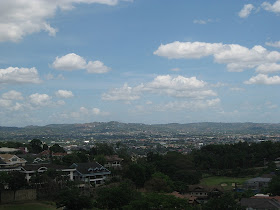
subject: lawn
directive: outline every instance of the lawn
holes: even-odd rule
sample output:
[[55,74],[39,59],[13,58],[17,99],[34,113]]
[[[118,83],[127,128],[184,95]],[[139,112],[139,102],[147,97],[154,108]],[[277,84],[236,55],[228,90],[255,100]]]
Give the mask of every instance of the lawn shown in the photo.
[[56,206],[52,204],[49,204],[41,202],[27,202],[29,203],[24,203],[10,204],[6,204],[0,205],[0,210],[28,210],[32,209],[37,210],[52,210],[56,209]]
[[229,177],[217,176],[213,176],[211,177],[203,178],[200,183],[200,184],[210,186],[221,186],[221,184],[225,184],[228,185],[223,187],[226,189],[231,189],[233,188],[232,183],[237,183],[237,185],[241,185],[242,184],[247,180],[253,177],[245,177],[239,178]]

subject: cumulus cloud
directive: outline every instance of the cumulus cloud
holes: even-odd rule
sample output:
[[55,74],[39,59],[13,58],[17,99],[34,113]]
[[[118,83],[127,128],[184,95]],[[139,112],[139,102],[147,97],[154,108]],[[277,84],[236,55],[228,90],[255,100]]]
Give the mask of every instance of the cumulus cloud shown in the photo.
[[56,70],[61,70],[70,71],[84,69],[86,65],[86,63],[85,59],[78,55],[74,53],[70,53],[66,55],[61,57],[56,57],[55,61],[53,63],[53,68],[58,69]]
[[54,0],[11,0],[7,1],[0,1],[0,42],[9,41],[16,42],[21,40],[25,36],[36,32],[45,31],[51,36],[55,36],[58,29],[57,29],[49,24],[48,20],[54,17],[58,9],[63,10],[69,10],[73,9],[75,4],[83,3],[88,4],[103,4],[111,6],[117,5],[121,0]]
[[217,95],[214,91],[209,88],[207,83],[194,77],[189,78],[181,76],[160,75],[155,77],[153,81],[133,87],[129,87],[126,83],[123,87],[110,90],[102,95],[102,99],[105,100],[118,101],[116,100],[129,101],[138,100],[144,92],[155,94],[165,95],[177,98],[189,98],[202,99],[208,97],[216,96]]
[[41,81],[38,74],[37,69],[33,67],[34,68],[23,68],[13,67],[9,67],[5,69],[0,69],[0,84],[7,84],[12,83],[16,84],[21,83],[21,84],[26,83],[40,83]]
[[191,58],[199,58],[215,54],[224,49],[224,45],[221,43],[216,43],[210,44],[212,43],[196,42],[183,42],[175,41],[175,42],[164,45],[163,44],[153,53],[156,55],[166,57],[170,59]]
[[264,2],[262,5],[263,8],[268,11],[276,13],[280,13],[280,0],[278,0],[273,3],[275,4],[272,4],[268,2]]
[[181,101],[169,102],[169,103],[156,106],[156,110],[161,111],[167,111],[174,110],[172,111],[186,110],[190,110],[195,111],[203,109],[210,108],[218,107],[219,104],[220,106],[220,99],[218,98],[214,98],[216,99],[206,100],[199,100],[185,101]]
[[82,70],[86,69],[88,73],[99,73],[97,74],[105,73],[111,70],[112,69],[106,66],[100,61],[90,61],[87,63],[85,59],[82,57],[74,53],[70,53],[61,57],[56,57],[55,61],[53,62],[52,67],[58,70],[72,71],[77,70]]
[[195,24],[199,24],[204,25],[210,22],[214,22],[213,21],[212,19],[205,19],[207,20],[200,19],[197,19],[193,20],[194,25]]
[[231,87],[230,90],[232,91],[236,91],[241,92],[239,91],[244,91],[244,89],[239,87]]
[[280,77],[278,76],[274,76],[270,77],[267,75],[263,74],[259,74],[251,78],[247,81],[243,82],[246,84],[255,84],[272,85],[280,85]]
[[74,96],[72,92],[71,91],[63,90],[60,90],[56,91],[55,95],[58,97],[63,98],[70,98]]
[[279,48],[280,48],[280,41],[275,41],[277,42],[266,42],[265,44],[268,46]]
[[6,108],[11,106],[12,105],[12,101],[11,100],[1,99],[0,97],[0,107],[5,107]]
[[51,104],[51,101],[52,97],[46,94],[43,94],[35,93],[29,96],[29,100],[32,105],[39,106],[47,106]]
[[92,108],[80,107],[80,109],[79,110],[75,112],[71,112],[70,114],[64,114],[64,117],[67,118],[71,117],[72,118],[83,118],[93,116],[107,116],[111,114],[108,112],[101,111],[99,108]]
[[12,90],[8,92],[2,94],[2,98],[4,99],[11,100],[22,100],[24,99],[21,93],[14,90]]
[[238,14],[240,18],[247,18],[255,7],[251,4],[246,4]]
[[226,64],[229,71],[241,72],[245,69],[250,69],[255,68],[262,64],[276,63],[280,61],[280,53],[277,51],[269,51],[261,46],[257,45],[250,49],[240,45],[236,44],[209,43],[199,42],[180,42],[176,41],[165,45],[162,44],[154,53],[156,55],[166,57],[170,59],[197,59],[208,56],[213,55],[215,63]]
[[137,88],[129,87],[128,84],[124,84],[123,87],[119,88],[110,89],[108,93],[104,93],[102,96],[102,100],[115,101],[119,101],[117,100],[124,101],[129,101],[138,100],[140,97],[140,92],[139,88]]
[[44,79],[49,80],[64,80],[65,79],[63,75],[61,74],[60,74],[56,76],[50,73],[47,74],[43,76],[46,78]]
[[86,68],[88,73],[96,73],[100,74],[105,73],[111,70],[112,69],[104,65],[104,63],[101,63],[103,62],[96,60],[98,61],[91,62],[93,61],[89,61]]
[[280,64],[275,63],[272,63],[268,64],[263,64],[259,65],[256,69],[256,72],[263,73],[272,73],[280,71]]

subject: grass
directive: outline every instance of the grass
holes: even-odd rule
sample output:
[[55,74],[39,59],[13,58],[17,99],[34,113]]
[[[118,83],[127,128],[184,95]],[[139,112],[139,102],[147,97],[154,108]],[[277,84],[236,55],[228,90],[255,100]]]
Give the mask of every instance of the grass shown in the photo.
[[210,186],[221,186],[221,184],[228,184],[224,188],[229,190],[233,188],[232,183],[237,183],[237,185],[241,185],[247,180],[253,177],[243,177],[239,178],[231,177],[217,176],[213,176],[211,177],[203,178],[200,183],[200,184]]
[[8,204],[4,204],[0,205],[0,210],[32,210],[30,209],[39,210],[55,210],[56,208],[56,206],[52,203],[48,202],[44,202],[34,201],[35,202],[20,203]]

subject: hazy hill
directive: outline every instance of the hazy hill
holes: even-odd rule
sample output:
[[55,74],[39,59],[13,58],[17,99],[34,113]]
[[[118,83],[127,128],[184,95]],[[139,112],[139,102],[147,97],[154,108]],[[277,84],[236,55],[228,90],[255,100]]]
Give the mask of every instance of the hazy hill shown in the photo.
[[0,127],[0,140],[10,139],[10,138],[14,137],[22,139],[37,137],[53,137],[57,138],[61,137],[68,138],[78,138],[81,136],[86,136],[99,134],[104,136],[109,135],[123,136],[130,135],[128,136],[147,135],[170,135],[168,134],[177,135],[203,135],[212,134],[216,135],[225,134],[280,134],[280,124],[254,123],[215,123],[209,122],[181,124],[174,123],[166,124],[158,124],[150,125],[138,123],[122,123],[113,121],[111,122],[96,122],[80,124],[52,124],[44,126],[28,126],[19,128],[17,127]]

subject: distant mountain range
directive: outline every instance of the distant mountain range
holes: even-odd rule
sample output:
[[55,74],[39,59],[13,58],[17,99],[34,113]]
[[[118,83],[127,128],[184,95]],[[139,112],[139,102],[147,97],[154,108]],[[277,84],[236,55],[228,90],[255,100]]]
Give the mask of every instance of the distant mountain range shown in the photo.
[[264,135],[280,134],[280,124],[256,123],[216,123],[210,122],[196,123],[180,124],[176,123],[164,124],[155,124],[151,125],[138,123],[122,123],[113,121],[111,122],[98,122],[79,124],[52,124],[44,126],[9,127],[0,127],[0,140],[18,139],[47,138],[51,137],[55,139],[66,138],[78,138],[88,136],[102,136],[99,138],[111,136],[115,138],[129,136],[143,136],[180,135],[205,135],[210,134],[214,135],[235,134],[266,134]]

